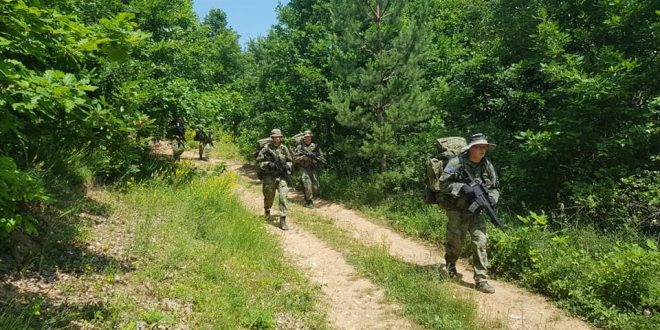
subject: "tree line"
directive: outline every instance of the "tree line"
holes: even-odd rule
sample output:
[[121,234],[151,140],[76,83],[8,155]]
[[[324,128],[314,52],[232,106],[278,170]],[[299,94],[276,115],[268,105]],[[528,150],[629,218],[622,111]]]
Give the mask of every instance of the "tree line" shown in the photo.
[[660,117],[658,2],[648,0],[622,1],[494,1],[432,0],[390,1],[293,0],[279,10],[279,22],[266,37],[249,44],[246,72],[251,72],[240,79],[247,112],[227,117],[245,149],[275,125],[292,135],[305,128],[313,129],[342,176],[368,176],[383,187],[383,196],[401,190],[420,190],[423,160],[433,152],[432,141],[437,137],[483,132],[500,147],[490,156],[500,169],[504,207],[518,213],[526,209],[569,212],[576,221],[609,230],[627,225],[657,235],[660,194],[658,181],[660,142],[658,124]]
[[[496,274],[515,279],[558,300],[596,324],[613,328],[657,323],[658,295],[657,283],[660,200],[660,81],[660,2],[648,0],[604,1],[504,0],[292,0],[278,8],[278,21],[265,37],[252,41],[242,50],[223,10],[213,9],[203,18],[196,17],[190,0],[7,0],[0,2],[0,231],[1,249],[11,244],[7,236],[17,231],[35,234],[47,218],[41,215],[90,181],[117,183],[147,178],[177,168],[175,163],[150,156],[148,140],[165,137],[167,122],[179,115],[190,126],[201,125],[229,131],[246,155],[252,154],[258,140],[279,127],[287,137],[311,128],[331,165],[326,172],[335,182],[331,190],[357,181],[370,202],[385,201],[410,210],[421,209],[423,164],[434,152],[432,142],[439,137],[485,133],[499,147],[489,156],[499,170],[502,194],[499,215],[522,223],[508,239],[493,235],[493,268]],[[419,225],[436,237],[439,219]]]
[[504,206],[516,212],[523,209],[572,210],[580,220],[605,229],[627,225],[658,234],[659,88],[658,4],[654,1],[486,1],[438,0],[388,1],[294,0],[279,8],[279,20],[266,37],[251,41],[245,51],[241,51],[237,33],[227,26],[226,13],[214,8],[201,22],[194,14],[191,1],[87,1],[63,0],[51,2],[12,0],[1,3],[0,44],[1,122],[0,171],[2,223],[5,233],[22,222],[29,227],[28,202],[50,199],[43,180],[50,175],[65,177],[67,182],[79,183],[92,176],[109,181],[143,175],[157,167],[148,160],[145,139],[162,136],[167,121],[180,114],[191,124],[220,125],[235,135],[246,153],[274,126],[291,135],[310,128],[329,152],[334,171],[346,177],[368,177],[382,188],[383,197],[402,190],[420,189],[423,159],[432,153],[431,141],[438,137],[482,132],[501,146],[491,156],[501,170]]

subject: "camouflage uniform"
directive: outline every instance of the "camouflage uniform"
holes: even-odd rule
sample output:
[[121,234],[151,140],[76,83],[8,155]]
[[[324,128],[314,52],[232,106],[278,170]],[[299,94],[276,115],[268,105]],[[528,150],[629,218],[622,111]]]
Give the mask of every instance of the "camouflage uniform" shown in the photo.
[[211,149],[213,145],[213,133],[210,131],[207,132],[201,128],[198,128],[195,135],[195,140],[199,142],[198,150],[199,154],[199,159],[203,160],[207,160]]
[[461,192],[466,180],[460,169],[464,168],[471,174],[475,181],[481,182],[488,191],[489,198],[494,206],[499,198],[498,181],[494,166],[484,157],[480,163],[476,164],[470,161],[468,156],[465,152],[450,160],[444,169],[441,179],[443,192],[450,194],[456,198],[453,207],[448,207],[446,211],[448,219],[445,247],[445,258],[451,275],[453,265],[455,273],[455,264],[460,256],[464,236],[466,232],[470,233],[472,245],[472,252],[475,283],[479,286],[482,282],[487,285],[488,276],[487,271],[488,263],[486,246],[487,248],[486,220],[484,215],[479,213],[471,213],[468,209],[470,202]]
[[170,123],[169,131],[168,133],[171,138],[171,145],[173,153],[173,158],[175,161],[179,160],[181,155],[185,150],[185,129],[183,121],[181,117],[178,117]]
[[264,197],[264,209],[267,216],[270,214],[270,209],[274,201],[275,191],[278,190],[279,194],[279,213],[281,218],[286,217],[288,209],[288,200],[287,202],[288,187],[286,179],[282,174],[272,169],[269,164],[279,159],[286,164],[290,170],[292,163],[292,156],[288,148],[283,144],[276,146],[272,143],[267,143],[259,152],[256,159],[260,168],[263,172],[263,184],[262,189]]
[[[296,148],[294,152],[295,162],[300,169],[301,173],[301,178],[304,189],[305,199],[305,206],[309,207],[313,207],[313,197],[315,193],[318,193],[319,187],[319,183],[316,172],[317,167],[323,162],[325,161],[323,154],[318,145],[312,142],[307,145],[302,141]],[[314,154],[317,159],[305,155],[305,153]],[[313,136],[310,131],[305,132],[306,136]]]

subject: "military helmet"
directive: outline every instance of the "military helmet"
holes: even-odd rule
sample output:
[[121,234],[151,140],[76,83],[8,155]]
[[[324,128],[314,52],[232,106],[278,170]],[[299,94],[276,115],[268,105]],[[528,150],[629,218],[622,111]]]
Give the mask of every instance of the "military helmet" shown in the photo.
[[477,134],[473,134],[470,138],[470,141],[467,146],[464,147],[463,150],[469,150],[472,146],[479,145],[486,145],[488,146],[488,150],[493,150],[496,146],[496,144],[489,143],[483,133],[475,133]]
[[273,137],[281,137],[283,136],[280,129],[272,129],[270,133],[270,137],[272,138]]
[[305,132],[304,130],[303,137],[307,137],[308,136],[313,137],[314,135],[311,130],[306,130]]

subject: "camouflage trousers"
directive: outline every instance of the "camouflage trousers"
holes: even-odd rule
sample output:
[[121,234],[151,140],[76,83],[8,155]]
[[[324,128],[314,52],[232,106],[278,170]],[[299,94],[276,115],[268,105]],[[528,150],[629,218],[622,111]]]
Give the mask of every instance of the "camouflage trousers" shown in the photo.
[[180,159],[181,154],[185,151],[185,145],[183,141],[180,141],[175,139],[171,141],[171,145],[173,153],[173,158],[175,161]]
[[209,153],[211,149],[212,148],[210,143],[200,142],[198,148],[199,154],[199,158],[202,159],[206,159],[209,157]]
[[447,263],[456,263],[460,256],[464,238],[466,233],[469,232],[471,239],[471,248],[473,261],[474,277],[475,283],[483,282],[488,279],[487,270],[488,263],[486,246],[488,238],[486,232],[486,222],[483,216],[473,214],[467,211],[446,210],[448,220],[445,245],[445,259]]
[[304,188],[305,199],[309,201],[310,199],[311,201],[315,193],[318,193],[319,187],[319,182],[316,173],[316,169],[300,167],[302,183]]
[[270,210],[273,204],[275,195],[275,191],[277,190],[279,194],[279,212],[280,216],[286,216],[288,211],[288,202],[287,198],[288,192],[288,186],[286,180],[278,178],[273,176],[268,175],[263,178],[263,183],[262,190],[264,198],[264,210]]

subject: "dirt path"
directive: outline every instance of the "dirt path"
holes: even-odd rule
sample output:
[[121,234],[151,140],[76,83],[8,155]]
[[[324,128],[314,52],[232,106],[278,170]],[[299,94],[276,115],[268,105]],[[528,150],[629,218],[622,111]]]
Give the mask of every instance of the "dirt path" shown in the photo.
[[[329,306],[328,315],[332,328],[341,329],[413,329],[417,327],[403,317],[400,306],[386,301],[384,292],[367,279],[359,277],[354,268],[348,264],[340,253],[332,249],[324,242],[312,234],[296,226],[285,232],[276,227],[276,216],[267,228],[272,234],[281,238],[281,242],[286,256],[295,262],[311,280],[320,286],[326,297],[326,301]],[[250,178],[251,186],[238,186],[234,191],[241,201],[256,214],[263,214],[263,200],[260,190],[260,182],[254,178]],[[242,165],[237,163],[228,163],[227,168],[245,176],[245,172],[241,169]],[[219,159],[211,159],[206,162],[196,162],[201,166],[212,166],[219,163]],[[195,159],[196,154],[192,151],[187,151],[182,155],[182,159]],[[295,223],[296,215],[291,213],[287,218],[288,222]],[[273,214],[278,215],[275,209]]]
[[[570,316],[553,305],[545,297],[530,293],[525,290],[508,283],[492,280],[489,282],[497,289],[495,294],[474,294],[478,301],[480,317],[484,319],[504,320],[511,329],[592,329],[585,322]],[[364,324],[379,324],[379,328],[384,328],[378,319],[364,317],[368,306],[359,304],[366,309],[355,309],[355,305],[345,305],[356,293],[351,291],[359,288],[347,286],[342,277],[351,273],[337,274],[336,263],[349,268],[338,254],[331,250],[315,237],[293,226],[293,230],[286,233],[286,238],[283,242],[287,251],[294,254],[294,258],[310,275],[314,280],[324,284],[324,290],[333,300],[330,313],[333,319],[350,317],[350,312],[360,311],[356,319],[365,320]],[[374,223],[358,212],[345,208],[340,204],[317,199],[315,209],[301,211],[313,213],[332,219],[338,227],[350,232],[353,236],[366,244],[383,244],[389,248],[390,254],[409,262],[421,265],[444,265],[442,251],[436,247],[402,235],[390,229]],[[254,208],[255,212],[262,212],[261,195],[242,186],[239,194],[244,202]],[[472,292],[474,287],[472,268],[464,262],[456,266],[463,277],[457,285]],[[255,186],[259,184],[254,172],[239,162],[226,161],[227,168],[240,174],[249,180]],[[302,202],[302,193],[290,191],[289,196],[291,201]],[[317,248],[322,249],[323,253],[312,252]],[[218,159],[213,159],[208,163],[219,163]],[[295,213],[291,219],[295,225]],[[347,295],[343,299],[336,294]],[[324,268],[326,264],[333,267]]]

